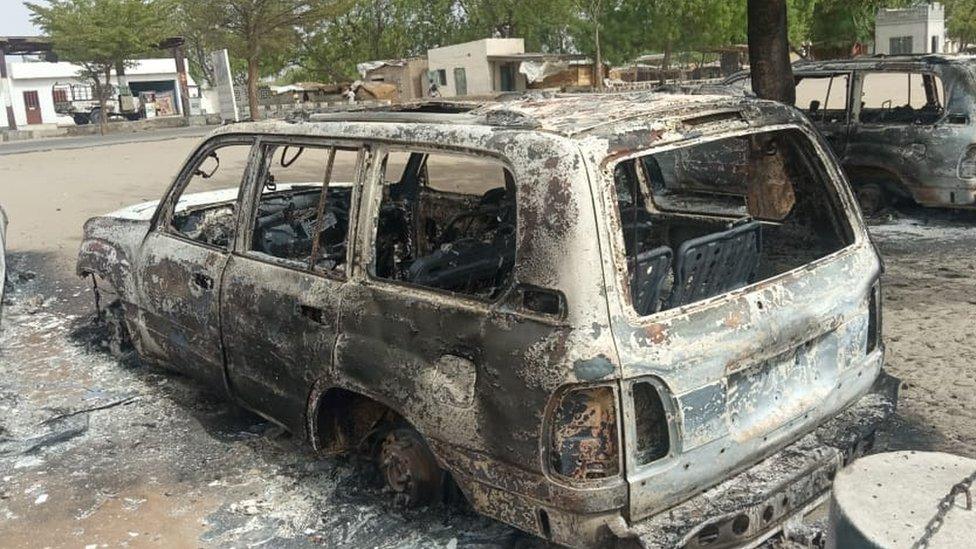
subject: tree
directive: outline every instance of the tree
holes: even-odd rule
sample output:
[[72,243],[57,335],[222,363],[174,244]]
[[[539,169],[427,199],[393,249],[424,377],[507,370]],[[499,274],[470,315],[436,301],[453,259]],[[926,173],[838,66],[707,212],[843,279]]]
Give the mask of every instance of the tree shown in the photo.
[[358,0],[350,8],[308,28],[303,34],[302,45],[294,62],[301,69],[292,73],[292,78],[316,80],[323,77],[338,82],[357,78],[356,65],[365,61],[400,58],[426,54],[428,49],[453,42],[461,34],[459,13],[453,0]]
[[960,47],[963,51],[976,44],[976,0],[947,0],[947,13],[948,35],[959,42]]
[[100,110],[100,129],[103,134],[107,115],[106,101],[112,93],[111,74],[114,69],[127,67],[136,57],[152,52],[171,30],[171,4],[166,0],[51,0],[48,5],[25,3],[31,13],[32,22],[44,31],[53,44],[53,50],[61,60],[75,63],[81,67],[80,76],[92,82]]
[[301,29],[318,25],[329,17],[348,9],[352,2],[348,0],[197,0],[198,7],[211,17],[214,24],[222,30],[221,37],[235,57],[246,61],[248,101],[252,119],[259,119],[258,82],[261,75],[262,60],[275,59],[279,70],[284,64],[283,60],[300,45]]
[[593,46],[595,55],[595,65],[594,78],[597,89],[603,89],[604,85],[603,61],[600,32],[609,2],[609,0],[576,0],[577,8],[580,19],[587,25],[592,33]]
[[787,11],[786,0],[747,0],[748,38],[752,85],[755,92],[759,97],[778,101],[792,105],[796,97],[795,83],[790,58]]
[[462,17],[457,38],[462,41],[489,37],[508,38],[524,38],[528,51],[539,51],[547,53],[567,52],[572,46],[571,27],[575,19],[577,8],[577,0],[536,0],[529,2],[522,0],[456,0],[457,11]]

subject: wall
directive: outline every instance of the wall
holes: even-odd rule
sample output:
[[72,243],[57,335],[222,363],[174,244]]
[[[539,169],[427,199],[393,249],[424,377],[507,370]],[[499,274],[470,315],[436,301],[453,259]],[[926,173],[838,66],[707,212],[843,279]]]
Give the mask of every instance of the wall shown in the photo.
[[[23,91],[37,91],[40,104],[43,124],[55,124],[59,121],[54,108],[52,89],[55,84],[89,84],[78,77],[78,67],[69,63],[25,62],[8,62],[9,74],[12,85],[11,93],[16,122],[21,128],[27,125]],[[126,70],[126,77],[129,82],[174,81],[176,94],[175,101],[178,109],[180,104],[180,92],[175,67],[175,61],[171,59],[151,59],[137,61],[135,66]],[[188,86],[197,85],[188,74]],[[3,115],[4,128],[6,121]]]
[[465,68],[468,95],[486,95],[495,91],[493,71],[487,59],[488,55],[510,55],[524,52],[524,41],[520,39],[486,39],[428,50],[428,62],[430,71],[445,70],[447,84],[439,87],[442,97],[454,97],[455,92],[454,68]]
[[890,38],[911,36],[913,40],[913,54],[931,53],[931,45],[933,37],[937,38],[940,53],[945,49],[945,14],[944,9],[939,3],[903,9],[880,10],[876,18],[875,54],[891,54],[890,47]]

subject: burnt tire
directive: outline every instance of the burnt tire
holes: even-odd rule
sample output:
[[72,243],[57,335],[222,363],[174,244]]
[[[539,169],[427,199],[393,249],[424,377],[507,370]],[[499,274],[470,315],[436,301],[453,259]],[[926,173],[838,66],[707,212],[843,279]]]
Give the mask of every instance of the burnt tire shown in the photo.
[[379,442],[378,455],[378,466],[385,484],[393,493],[397,503],[409,507],[423,507],[439,502],[443,496],[446,474],[439,466],[434,456],[420,434],[410,427],[397,427],[387,432]]
[[858,202],[864,215],[869,216],[873,216],[879,213],[888,205],[889,199],[883,186],[877,183],[864,183],[856,186],[855,191]]
[[120,301],[116,300],[111,303],[105,308],[104,315],[104,319],[107,332],[106,338],[110,353],[117,358],[122,359],[128,358],[134,350],[130,334],[125,323],[124,310]]

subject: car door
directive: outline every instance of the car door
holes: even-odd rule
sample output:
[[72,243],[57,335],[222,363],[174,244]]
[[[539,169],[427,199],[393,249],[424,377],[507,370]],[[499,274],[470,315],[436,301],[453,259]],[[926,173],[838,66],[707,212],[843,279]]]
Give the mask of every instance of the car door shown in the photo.
[[859,73],[855,94],[859,99],[851,133],[848,164],[870,167],[879,167],[898,175],[900,182],[914,186],[926,179],[925,168],[929,165],[954,165],[958,151],[928,146],[942,130],[939,124],[943,119],[945,94],[941,79],[933,74],[906,67],[904,69],[884,71],[866,71]]
[[[301,435],[304,431],[304,414],[311,385],[329,371],[336,339],[342,288],[348,278],[349,234],[359,192],[364,149],[356,144],[338,144],[319,141],[291,141],[263,137],[258,147],[260,169],[253,188],[248,191],[248,215],[222,280],[221,316],[229,385],[234,396],[245,406]],[[328,183],[325,203],[321,201],[323,181]]]
[[831,146],[837,156],[842,158],[846,153],[850,128],[851,85],[852,81],[851,72],[838,72],[834,73],[797,73],[796,106],[804,111]]
[[228,259],[240,211],[239,205],[241,185],[251,175],[254,138],[249,136],[224,136],[208,141],[194,153],[157,209],[150,231],[141,246],[136,265],[136,283],[140,294],[138,331],[134,339],[143,357],[223,388],[223,359],[220,334],[219,303],[220,280]]
[[[536,387],[526,389],[523,378],[513,373],[539,341],[558,341],[569,333],[564,321],[565,299],[559,292],[513,285],[515,204],[515,172],[499,161],[482,156],[417,148],[408,151],[409,158],[397,158],[405,149],[377,149],[364,190],[353,280],[345,287],[335,359],[336,381],[394,408],[431,439],[463,441],[483,435],[493,428],[492,441],[527,460],[538,454],[538,440],[512,433],[510,426],[525,420],[525,410],[542,410],[548,395]],[[492,417],[490,425],[478,425],[479,417]],[[475,409],[486,411],[484,416],[471,413]]]

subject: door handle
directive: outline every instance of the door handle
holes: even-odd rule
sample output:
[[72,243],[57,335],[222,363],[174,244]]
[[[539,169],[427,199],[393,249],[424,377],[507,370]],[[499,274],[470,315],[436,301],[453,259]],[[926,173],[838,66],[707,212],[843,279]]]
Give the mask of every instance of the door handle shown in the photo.
[[300,305],[299,308],[302,316],[318,324],[326,324],[326,316],[323,310],[315,307],[304,305]]
[[201,272],[193,273],[193,282],[198,286],[204,289],[209,290],[213,288],[213,278],[206,274]]

